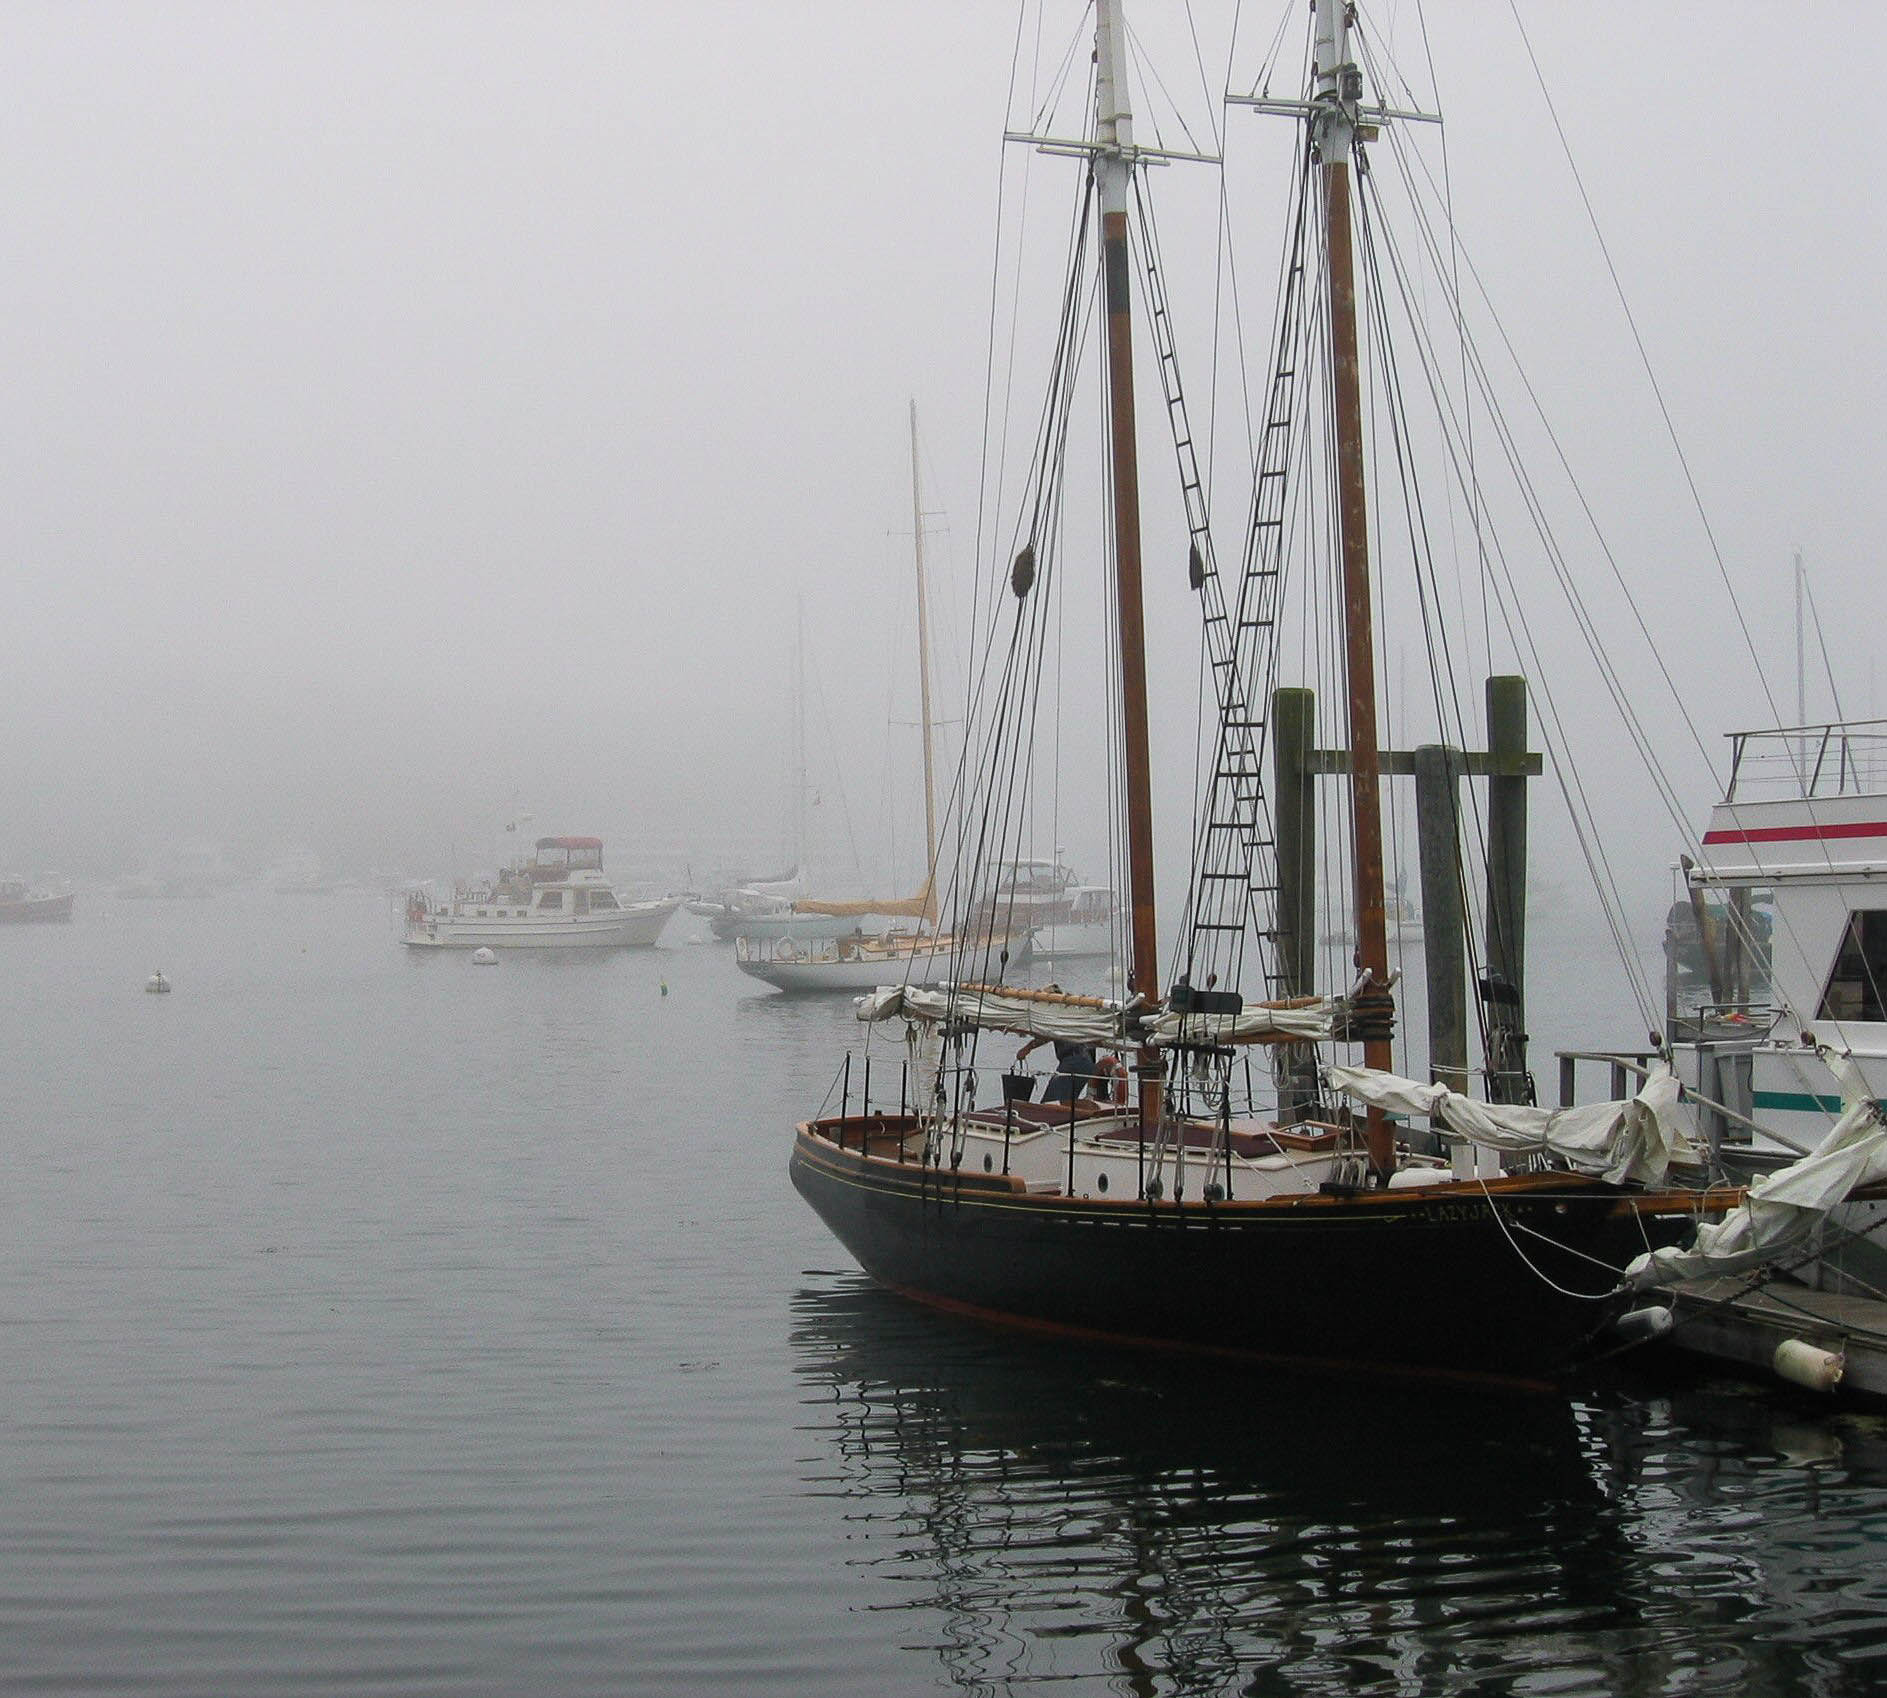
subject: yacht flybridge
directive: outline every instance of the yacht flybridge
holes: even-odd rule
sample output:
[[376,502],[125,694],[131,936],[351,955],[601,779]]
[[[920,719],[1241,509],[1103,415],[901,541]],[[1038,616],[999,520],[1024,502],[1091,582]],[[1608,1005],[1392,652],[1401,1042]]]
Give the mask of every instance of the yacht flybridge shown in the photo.
[[602,869],[603,839],[586,836],[539,837],[532,860],[505,869],[493,881],[456,886],[447,900],[436,904],[421,890],[408,896],[404,943],[413,948],[603,948],[653,945],[684,898],[677,896],[630,902],[618,895]]

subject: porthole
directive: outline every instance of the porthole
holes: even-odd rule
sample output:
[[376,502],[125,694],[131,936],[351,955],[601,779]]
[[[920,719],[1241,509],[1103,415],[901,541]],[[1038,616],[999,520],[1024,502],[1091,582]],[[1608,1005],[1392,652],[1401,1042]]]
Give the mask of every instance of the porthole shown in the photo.
[[982,1163],[983,1169],[986,1173],[992,1171],[993,1167],[993,1159],[991,1155],[987,1153],[983,1156]]
[[1104,1171],[1097,1175],[1096,1184],[1098,1192],[1105,1193],[1108,1189],[1108,1178]]

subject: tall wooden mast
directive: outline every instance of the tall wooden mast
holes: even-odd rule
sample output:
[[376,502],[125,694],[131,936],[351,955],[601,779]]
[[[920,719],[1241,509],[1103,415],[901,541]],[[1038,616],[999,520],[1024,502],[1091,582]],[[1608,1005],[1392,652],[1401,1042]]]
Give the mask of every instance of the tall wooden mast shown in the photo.
[[[1338,498],[1347,672],[1358,969],[1385,990],[1389,983],[1380,797],[1380,766],[1375,681],[1361,391],[1357,335],[1349,162],[1357,126],[1362,76],[1350,57],[1348,0],[1314,0],[1316,20],[1312,137],[1322,172],[1336,432]],[[1367,1134],[1371,1167],[1382,1176],[1394,1167],[1393,1129],[1381,1109],[1369,1110]],[[1388,1072],[1394,1059],[1388,1036],[1365,1039],[1365,1065]]]
[[1131,941],[1128,989],[1152,1002],[1159,995],[1146,668],[1141,579],[1141,549],[1134,395],[1128,209],[1133,154],[1132,115],[1125,85],[1119,0],[1097,0],[1095,169],[1102,217],[1102,255],[1107,334],[1107,375],[1113,495],[1114,560],[1118,614]]

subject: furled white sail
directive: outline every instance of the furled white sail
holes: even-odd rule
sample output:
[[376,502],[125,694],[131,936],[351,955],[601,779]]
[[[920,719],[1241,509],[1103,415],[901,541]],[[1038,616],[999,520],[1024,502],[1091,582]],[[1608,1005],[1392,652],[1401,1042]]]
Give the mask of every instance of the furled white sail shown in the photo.
[[1342,1005],[1336,998],[1320,997],[1265,1003],[1248,1003],[1236,1014],[1163,1011],[1146,1024],[1153,1045],[1306,1042],[1328,1040],[1334,1035]]
[[1329,1088],[1392,1112],[1429,1116],[1461,1138],[1511,1153],[1549,1153],[1565,1159],[1575,1170],[1618,1183],[1661,1184],[1673,1163],[1693,1163],[1698,1159],[1694,1139],[1676,1115],[1681,1087],[1667,1067],[1654,1069],[1635,1098],[1557,1108],[1483,1103],[1437,1084],[1425,1084],[1367,1068],[1327,1066],[1321,1075]]
[[1626,1283],[1641,1288],[1670,1280],[1729,1273],[1775,1260],[1806,1241],[1828,1212],[1860,1187],[1887,1178],[1887,1122],[1853,1059],[1822,1047],[1820,1054],[1839,1084],[1845,1106],[1842,1115],[1814,1151],[1752,1185],[1745,1202],[1716,1224],[1699,1224],[1691,1246],[1661,1249],[1639,1256],[1626,1270]]
[[1184,1042],[1213,1044],[1319,1040],[1331,1037],[1340,1006],[1331,998],[1299,999],[1273,1004],[1247,1003],[1237,1014],[1163,1011],[1148,1018],[1136,1003],[1021,989],[946,985],[933,986],[883,986],[857,1001],[857,1018],[866,1023],[901,1017],[912,1021],[958,1025],[1117,1047]]

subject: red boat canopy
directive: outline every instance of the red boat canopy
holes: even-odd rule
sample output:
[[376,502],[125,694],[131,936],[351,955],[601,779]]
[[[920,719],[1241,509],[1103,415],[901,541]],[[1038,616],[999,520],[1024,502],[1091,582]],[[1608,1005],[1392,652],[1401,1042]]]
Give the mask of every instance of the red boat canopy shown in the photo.
[[535,845],[539,850],[550,849],[560,849],[568,851],[581,850],[600,850],[603,846],[603,840],[598,837],[586,836],[555,836],[538,838]]

